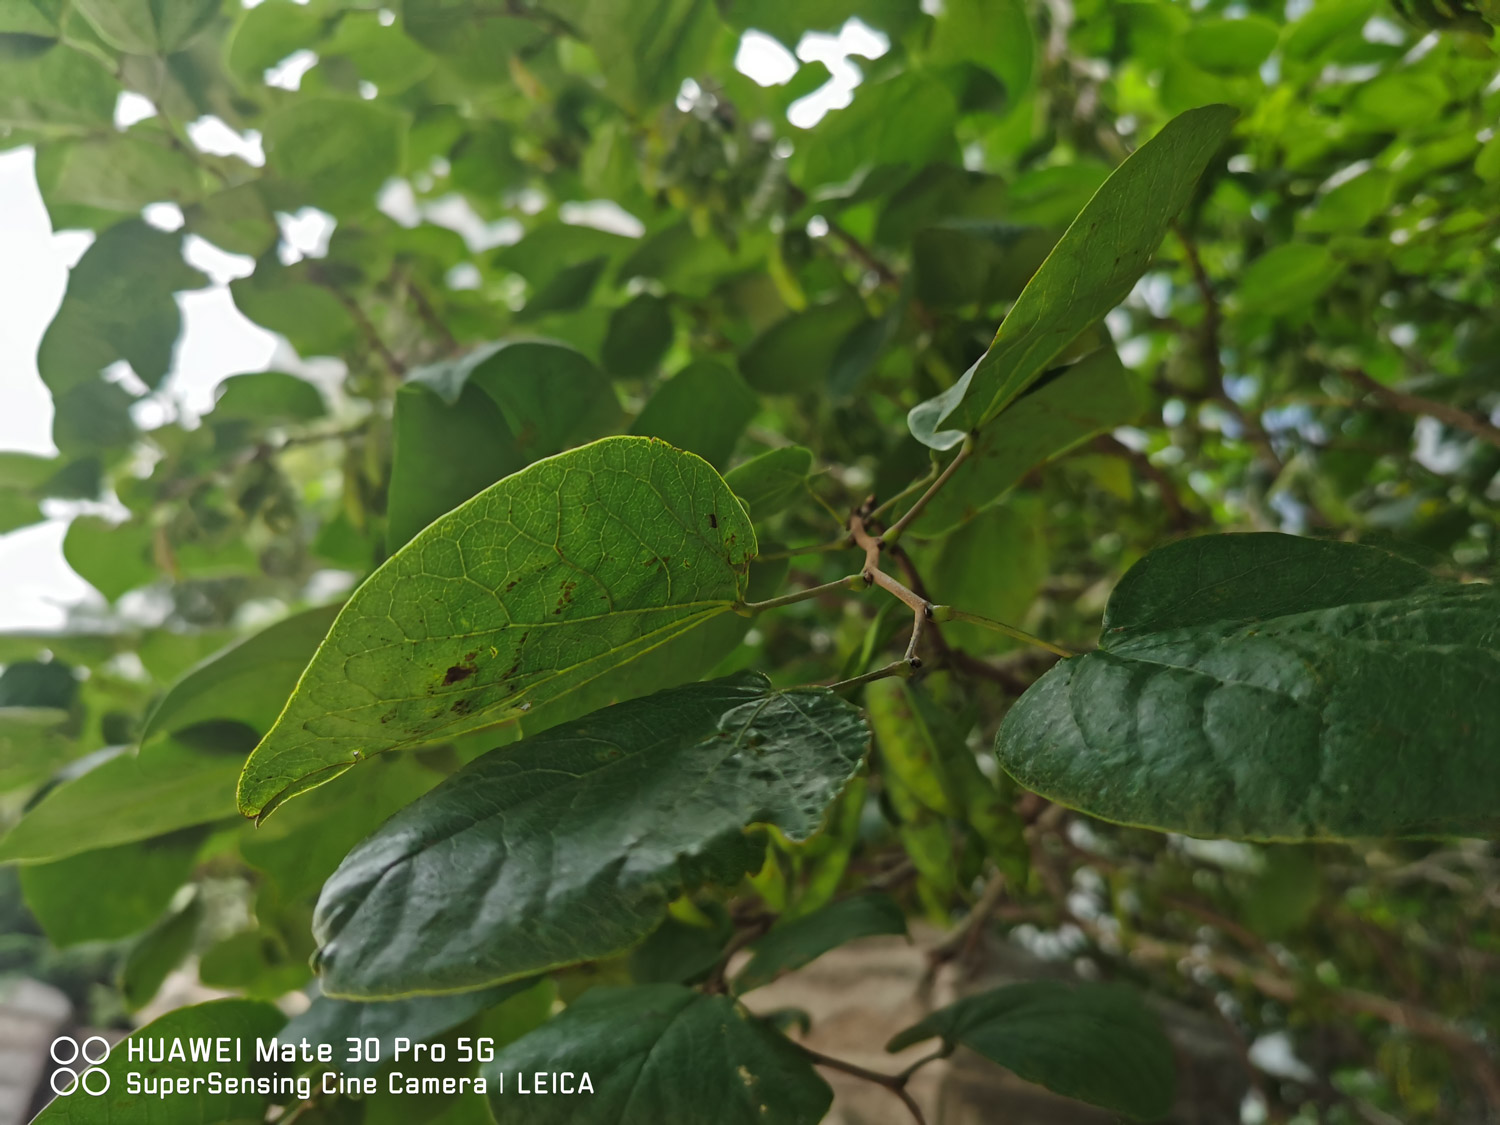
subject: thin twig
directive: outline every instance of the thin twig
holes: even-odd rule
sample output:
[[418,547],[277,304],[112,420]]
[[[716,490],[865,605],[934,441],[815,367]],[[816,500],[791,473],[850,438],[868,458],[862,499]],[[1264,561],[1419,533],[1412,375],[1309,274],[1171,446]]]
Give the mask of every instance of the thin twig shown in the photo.
[[1450,404],[1396,390],[1377,381],[1367,373],[1358,369],[1343,369],[1342,374],[1387,407],[1402,413],[1429,416],[1453,428],[1462,430],[1490,444],[1500,447],[1500,428]]
[[972,454],[974,446],[974,438],[970,435],[965,437],[959,452],[943,471],[902,516],[879,537],[883,543],[895,543],[903,532],[950,479],[955,472]]
[[734,607],[736,612],[744,616],[752,616],[769,609],[813,599],[830,592],[841,589],[850,590],[862,589],[865,584],[864,574],[854,574],[831,582],[825,583],[762,601],[740,603]]
[[394,375],[404,378],[408,367],[389,348],[359,303],[323,275],[321,270],[314,267],[309,270],[309,278],[330,292],[356,323],[372,350],[376,352]]
[[1070,650],[1012,626],[989,618],[947,605],[931,606],[932,617],[938,621],[958,621],[977,625],[1050,652],[1064,658],[1076,655]]
[[409,274],[404,279],[405,288],[411,298],[420,318],[433,331],[443,340],[444,348],[449,355],[453,355],[462,350],[462,346],[439,315],[422,289]]
[[[919,1105],[907,1090],[906,1086],[913,1071],[909,1070],[895,1075],[878,1072],[824,1054],[801,1043],[795,1043],[796,1047],[804,1053],[816,1065],[839,1071],[884,1087],[889,1090],[901,1100],[918,1125],[926,1125],[926,1119]],[[939,1056],[935,1056],[922,1060],[923,1064]]]

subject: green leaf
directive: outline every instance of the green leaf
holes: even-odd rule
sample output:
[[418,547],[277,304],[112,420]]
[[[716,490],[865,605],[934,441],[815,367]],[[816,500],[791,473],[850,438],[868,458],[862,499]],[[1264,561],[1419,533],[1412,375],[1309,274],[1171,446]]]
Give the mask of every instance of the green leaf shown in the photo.
[[150,528],[134,519],[118,525],[98,516],[78,516],[72,520],[64,537],[63,554],[69,566],[112,602],[128,591],[147,585],[162,576],[152,557],[153,536]]
[[863,302],[855,296],[846,295],[828,303],[814,306],[786,317],[758,336],[740,356],[739,368],[747,383],[756,390],[767,393],[817,392],[825,386],[842,342],[851,332],[868,320]]
[[1237,303],[1242,312],[1276,316],[1307,312],[1310,306],[1335,280],[1343,267],[1326,245],[1292,242],[1275,246],[1249,264],[1239,275],[1237,289]]
[[376,759],[370,766],[353,772],[346,784],[320,788],[242,838],[238,849],[245,862],[270,877],[285,900],[314,895],[353,847],[378,828],[383,821],[440,781],[445,774],[418,761],[419,755],[387,755]]
[[62,5],[51,0],[0,0],[0,34],[15,34],[51,38],[58,37],[60,19],[62,15]]
[[[726,997],[703,995],[675,984],[657,984],[627,988],[594,988],[558,1016],[508,1047],[481,1070],[490,1083],[490,1105],[498,1125],[741,1125],[814,1125],[824,1118],[833,1094],[798,1048]],[[594,1095],[519,1098],[500,1084],[518,1073],[574,1071],[586,1064]]]
[[955,149],[953,126],[958,108],[946,84],[921,72],[907,72],[881,82],[864,82],[857,88],[852,105],[829,112],[799,147],[794,163],[794,178],[805,190],[850,182],[862,173],[884,165],[906,166],[914,170]]
[[268,167],[301,189],[309,202],[339,217],[373,209],[380,186],[401,169],[407,124],[406,116],[376,103],[353,98],[313,96],[293,100],[267,118],[263,130]]
[[689,685],[611,707],[481,757],[399,813],[353,851],[326,885],[314,920],[325,991],[338,996],[373,997],[464,990],[619,953],[652,932],[677,896],[701,884],[731,885],[759,862],[762,849],[744,828],[771,823],[790,839],[803,841],[818,829],[824,810],[859,766],[869,739],[857,710],[825,689],[772,690],[761,674],[743,673],[727,679]]
[[264,73],[298,50],[313,47],[322,34],[323,16],[311,6],[298,4],[293,0],[265,0],[261,4],[242,13],[237,26],[227,38],[225,57],[228,72],[246,86],[257,87],[262,86]]
[[133,218],[113,225],[101,233],[70,272],[65,298],[42,339],[37,357],[38,371],[55,395],[96,379],[102,370],[122,358],[148,387],[156,387],[169,370],[182,319],[173,292],[203,286],[207,279],[181,259],[181,234],[161,231]]
[[365,756],[520,719],[527,711],[551,703],[598,706],[630,682],[628,665],[699,624],[730,612],[743,598],[749,564],[758,547],[747,516],[720,477],[699,458],[646,438],[612,438],[542,461],[510,476],[431,524],[376,571],[349,599],[278,722],[247,763],[239,795],[245,815],[262,815],[286,796],[331,779]]
[[81,775],[52,788],[0,841],[0,862],[41,862],[144,839],[234,815],[234,783],[243,759],[241,755],[194,749],[178,741],[158,740],[136,752],[117,752]]
[[339,298],[326,287],[309,281],[305,262],[290,268],[282,266],[273,254],[258,260],[254,274],[231,282],[229,287],[236,307],[254,322],[286,337],[300,356],[338,355],[353,346],[358,336],[358,325]]
[[534,987],[536,980],[524,979],[491,988],[445,996],[424,996],[388,1001],[350,1001],[315,995],[309,1008],[289,1021],[281,1037],[286,1041],[336,1044],[339,1050],[349,1040],[378,1039],[380,1046],[376,1064],[340,1062],[339,1071],[354,1077],[376,1074],[395,1057],[395,1040],[400,1036],[413,1044],[428,1042],[476,1015]]
[[232,419],[251,421],[263,425],[276,425],[311,421],[326,416],[327,408],[318,387],[297,376],[281,372],[269,371],[229,376],[221,382],[216,390],[216,402],[208,420],[215,422]]
[[400,9],[403,29],[414,41],[443,57],[442,61],[462,80],[484,85],[509,84],[509,69],[498,62],[520,53],[546,38],[548,31],[544,22],[524,15],[511,16],[502,11],[498,12],[489,0],[403,0]]
[[1214,18],[1195,21],[1180,39],[1179,48],[1183,56],[1195,65],[1211,72],[1231,74],[1253,72],[1268,58],[1278,41],[1280,28],[1274,21],[1260,16],[1245,16],[1240,18]]
[[718,470],[728,461],[740,436],[759,408],[759,400],[738,375],[718,363],[703,360],[691,364],[660,385],[652,395],[632,425],[630,432],[643,437],[655,437],[700,456]]
[[118,984],[126,1006],[131,1011],[139,1010],[153,999],[169,974],[181,964],[193,947],[204,916],[204,905],[195,888],[180,908],[165,916],[131,945],[120,968]]
[[784,509],[805,491],[813,463],[813,453],[805,447],[793,445],[771,450],[739,465],[725,476],[725,481],[738,497],[750,507],[751,515],[757,520],[764,520]]
[[172,734],[190,726],[212,720],[228,720],[246,724],[258,738],[270,730],[296,685],[300,675],[330,627],[339,609],[338,605],[311,609],[292,615],[206,658],[178,679],[150,713],[140,735],[141,743],[159,734]]
[[1500,716],[1500,701],[1487,679],[1497,655],[1500,595],[1493,586],[1440,582],[1417,565],[1371,547],[1273,534],[1195,538],[1154,551],[1129,571],[1111,598],[1098,652],[1063,661],[1033,686],[1006,716],[995,743],[1002,764],[1023,786],[1104,819],[1201,836],[1275,840],[1492,833],[1499,822],[1500,769],[1488,738]]
[[1222,105],[1191,110],[1177,117],[1120,165],[1084,208],[1017,299],[985,354],[949,390],[911,409],[908,420],[911,432],[924,444],[939,450],[955,447],[968,432],[986,426],[1036,380],[1074,340],[1124,299],[1147,267],[1170,222],[1189,200],[1197,181],[1229,133],[1237,111]]
[[781,922],[753,946],[753,957],[734,979],[735,991],[744,993],[768,984],[781,974],[798,969],[846,942],[865,937],[907,933],[905,917],[899,905],[887,895],[875,893],[852,896],[791,920]]
[[1141,379],[1123,367],[1112,347],[1091,354],[1055,376],[1034,385],[980,433],[969,460],[959,468],[912,525],[910,535],[921,537],[945,536],[1004,499],[1010,490],[1034,469],[1095,436],[1138,420],[1147,407],[1148,395]]
[[935,23],[927,54],[936,63],[970,62],[990,70],[1000,78],[1012,103],[1023,95],[1029,86],[1034,62],[1035,36],[1025,4],[1017,0],[945,0]]
[[145,1082],[156,1083],[202,1080],[205,1063],[180,1059],[156,1063],[130,1058],[129,1040],[166,1042],[221,1038],[246,1043],[275,1038],[286,1017],[271,1003],[228,998],[176,1009],[136,1030],[125,1042],[115,1044],[102,1068],[109,1078],[108,1093],[97,1097],[80,1094],[53,1100],[37,1117],[32,1125],[167,1125],[213,1125],[262,1120],[270,1098],[252,1092],[214,1093],[202,1090],[194,1096],[178,1098],[164,1111],[161,1101],[128,1091],[127,1074],[139,1073]]
[[1030,980],[972,996],[940,1010],[893,1038],[887,1049],[894,1052],[929,1038],[940,1037],[946,1047],[965,1046],[1025,1079],[1062,1094],[1141,1120],[1159,1120],[1171,1110],[1175,1087],[1174,1053],[1157,1017],[1145,1006],[1136,990],[1124,985]]
[[66,733],[71,721],[68,711],[49,707],[3,706],[0,710],[0,789],[11,791],[43,779],[73,756],[74,748]]
[[387,547],[398,548],[438,517],[529,463],[608,433],[622,415],[612,385],[585,356],[571,348],[542,340],[485,344],[461,358],[416,370],[397,396],[394,457],[388,507]]
[[23,867],[20,871],[21,888],[27,904],[54,945],[63,947],[87,941],[119,939],[141,931],[159,916],[191,874],[203,839],[202,831],[191,829],[158,838],[79,854],[56,862]]
[[259,257],[276,245],[279,239],[278,227],[264,196],[261,182],[256,181],[221,190],[184,209],[185,228],[188,232],[196,234],[225,251]]
[[49,152],[50,181],[42,186],[48,204],[67,203],[137,214],[148,203],[167,201],[189,205],[205,193],[202,173],[191,157],[167,146],[165,135],[158,142],[137,133],[80,139]]
[[649,293],[641,293],[611,314],[608,331],[603,344],[602,361],[605,369],[615,376],[627,378],[641,377],[654,373],[672,343],[675,332],[668,301]]
[[645,110],[676,95],[683,81],[697,74],[720,27],[713,0],[649,0],[626,6],[614,0],[552,0],[549,5],[578,29],[594,51],[609,94],[628,110]]
[[[1048,518],[1047,505],[1038,497],[1020,493],[958,528],[943,539],[934,559],[922,558],[923,573],[947,603],[1005,623],[1021,624],[1049,574],[1050,555],[1046,537]],[[979,625],[951,622],[944,625],[944,632],[953,642],[974,653],[992,653],[1015,647],[1017,643]]]
[[118,50],[141,55],[174,53],[209,23],[219,11],[219,0],[74,0],[74,5],[104,41]]
[[0,128],[77,132],[111,128],[119,85],[94,58],[66,46],[54,45],[34,54],[0,56]]

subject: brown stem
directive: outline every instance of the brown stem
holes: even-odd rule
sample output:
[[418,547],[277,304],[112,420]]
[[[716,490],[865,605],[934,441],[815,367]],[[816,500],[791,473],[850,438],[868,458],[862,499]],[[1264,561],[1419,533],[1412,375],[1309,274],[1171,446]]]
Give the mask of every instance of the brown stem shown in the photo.
[[1342,374],[1389,409],[1408,414],[1429,416],[1453,428],[1462,430],[1500,448],[1500,428],[1453,405],[1400,391],[1382,384],[1360,369],[1343,369]]
[[1213,398],[1233,416],[1265,465],[1278,475],[1284,466],[1259,420],[1250,416],[1228,393],[1224,385],[1220,338],[1222,321],[1221,311],[1215,290],[1204,267],[1195,242],[1179,222],[1174,221],[1173,229],[1183,249],[1191,272],[1204,304],[1204,314],[1199,346],[1201,358]]
[[322,275],[322,271],[314,267],[309,270],[309,278],[324,288],[334,296],[355,321],[371,349],[377,353],[391,372],[398,377],[404,377],[408,367],[388,347],[359,303]]
[[[918,1125],[926,1125],[926,1119],[919,1105],[907,1090],[906,1086],[915,1068],[893,1075],[875,1071],[821,1053],[798,1042],[797,1047],[816,1065],[839,1071],[885,1087],[901,1100]],[[935,1055],[918,1062],[922,1065],[941,1056]]]
[[1130,448],[1109,433],[1096,438],[1093,443],[1095,449],[1104,454],[1126,460],[1143,476],[1155,485],[1168,512],[1169,521],[1176,531],[1187,531],[1206,522],[1201,516],[1188,510],[1184,503],[1176,485],[1165,471],[1158,466],[1144,453]]
[[412,277],[408,276],[405,280],[405,287],[415,306],[419,317],[429,328],[442,339],[445,350],[451,356],[461,351],[462,347],[446,324],[438,314],[425,293]]

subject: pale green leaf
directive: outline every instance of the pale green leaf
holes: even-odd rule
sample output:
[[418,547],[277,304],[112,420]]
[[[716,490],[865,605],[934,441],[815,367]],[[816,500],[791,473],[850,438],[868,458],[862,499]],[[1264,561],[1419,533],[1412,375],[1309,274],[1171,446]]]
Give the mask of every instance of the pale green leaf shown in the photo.
[[742,507],[716,473],[700,459],[649,438],[610,438],[540,462],[511,475],[430,525],[375,572],[351,597],[278,722],[247,763],[239,797],[244,814],[261,814],[285,796],[333,777],[366,756],[522,718],[529,711],[583,692],[595,707],[620,687],[613,673],[740,603],[757,540]]

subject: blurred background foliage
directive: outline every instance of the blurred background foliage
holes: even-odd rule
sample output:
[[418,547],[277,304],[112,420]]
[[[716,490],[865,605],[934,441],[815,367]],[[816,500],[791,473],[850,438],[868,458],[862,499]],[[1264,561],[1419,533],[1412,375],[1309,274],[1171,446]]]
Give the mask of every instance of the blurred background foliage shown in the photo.
[[[36,178],[55,228],[94,231],[37,359],[55,406],[54,457],[0,452],[0,531],[73,512],[65,558],[100,593],[57,634],[0,636],[0,820],[12,827],[0,873],[0,972],[38,976],[66,990],[84,1023],[125,1026],[180,966],[211,987],[272,999],[309,985],[311,903],[347,848],[476,749],[440,746],[387,759],[302,799],[258,831],[234,817],[233,784],[244,756],[274,719],[343,593],[436,515],[532,460],[612,432],[656,435],[703,455],[750,501],[764,545],[764,594],[847,574],[851,557],[825,550],[866,495],[888,498],[930,470],[904,416],[975,362],[1022,285],[1109,171],[1174,113],[1216,101],[1239,108],[1238,127],[1135,292],[1106,322],[1129,379],[1056,397],[1014,440],[1024,453],[917,525],[903,565],[944,599],[1080,649],[1092,643],[1106,596],[1125,567],[1163,540],[1209,530],[1277,529],[1375,542],[1454,576],[1494,580],[1500,503],[1500,89],[1491,0],[1164,2],[1157,0],[426,0],[221,3],[217,0],[0,0],[0,146],[36,146]],[[1500,1019],[1500,855],[1482,841],[1253,848],[1103,826],[1000,784],[986,749],[1001,714],[1052,659],[955,623],[918,686],[881,685],[878,757],[812,844],[780,847],[729,906],[804,912],[847,888],[877,885],[941,927],[988,923],[1043,955],[1137,982],[1217,1017],[1255,1051],[1245,1121],[1485,1122],[1500,1111],[1494,1029]],[[832,597],[761,619],[719,668],[759,667],[783,685],[837,679],[881,664],[905,642],[905,616],[876,600]],[[174,295],[207,283],[182,250],[206,242],[236,267],[235,305],[290,345],[284,370],[234,375],[202,418],[183,411],[170,380],[181,318]],[[642,978],[721,947],[724,904],[681,905],[678,928],[613,972]],[[921,789],[921,754],[943,754],[993,800],[972,809]],[[815,48],[843,27],[859,80],[847,104],[815,115],[832,73]],[[473,1016],[516,1033],[545,1016],[550,994]],[[215,150],[207,125],[239,135],[238,155]]]

